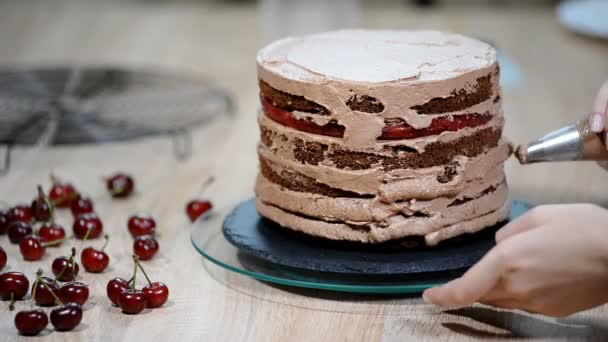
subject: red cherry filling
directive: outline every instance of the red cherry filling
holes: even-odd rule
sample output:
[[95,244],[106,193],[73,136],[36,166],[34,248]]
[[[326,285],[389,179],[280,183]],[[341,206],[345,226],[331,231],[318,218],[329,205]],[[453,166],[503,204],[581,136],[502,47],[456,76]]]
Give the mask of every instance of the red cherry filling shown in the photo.
[[[492,119],[492,115],[488,114],[463,114],[450,117],[438,117],[433,119],[430,126],[425,128],[417,129],[402,121],[389,119],[385,120],[386,125],[382,130],[382,135],[377,139],[382,140],[388,140],[411,139],[435,135],[448,131],[457,131],[461,129],[480,126],[488,122]],[[309,133],[341,138],[344,134],[344,127],[334,122],[322,126],[315,123],[309,119],[299,119],[294,116],[292,112],[286,111],[271,104],[266,98],[262,97],[261,100],[264,113],[272,120],[289,127],[297,130]]]

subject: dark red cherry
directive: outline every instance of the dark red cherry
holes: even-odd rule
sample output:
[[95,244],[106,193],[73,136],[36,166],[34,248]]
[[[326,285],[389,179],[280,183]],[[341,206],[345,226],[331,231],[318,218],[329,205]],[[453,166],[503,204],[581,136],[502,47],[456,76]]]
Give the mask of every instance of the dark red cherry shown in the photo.
[[33,336],[38,335],[41,331],[45,329],[48,324],[48,318],[46,313],[39,309],[34,310],[27,310],[21,311],[17,313],[14,320],[15,326],[21,335],[28,336]]
[[8,211],[0,209],[0,235],[6,234],[7,233],[10,222],[9,215]]
[[10,209],[8,214],[9,222],[20,222],[31,223],[33,216],[30,206],[24,205],[19,205]]
[[103,223],[95,213],[86,213],[78,216],[73,225],[73,230],[74,236],[78,239],[84,239],[89,231],[87,239],[93,239],[98,237],[102,234],[103,230]]
[[94,207],[93,203],[91,199],[87,197],[80,197],[76,200],[70,206],[73,217],[77,217],[82,214],[87,213],[93,213],[94,211]]
[[58,295],[63,303],[69,303],[71,302],[80,304],[82,306],[88,300],[89,296],[89,289],[87,285],[83,283],[79,282],[71,282],[63,285],[60,289]]
[[69,208],[74,201],[79,197],[78,193],[74,187],[74,186],[68,183],[64,183],[57,180],[52,177],[53,185],[50,190],[48,196],[51,201],[55,207],[60,208]]
[[119,306],[119,298],[122,293],[131,288],[128,284],[127,280],[117,277],[109,281],[106,288],[108,297],[114,306]]
[[193,200],[188,203],[186,208],[186,212],[191,221],[192,222],[196,221],[199,217],[210,211],[213,207],[211,202],[207,200],[201,199],[196,199],[198,200]]
[[106,234],[106,242],[101,249],[97,249],[92,247],[88,247],[82,250],[81,255],[81,263],[87,272],[95,273],[99,273],[105,270],[109,263],[109,257],[104,251],[105,248],[108,242],[108,238]]
[[45,248],[42,243],[39,237],[34,235],[29,235],[22,240],[19,247],[24,260],[30,261],[34,261],[39,260],[43,257],[45,252]]
[[76,276],[78,275],[79,270],[79,266],[77,262],[73,260],[71,262],[69,257],[63,256],[55,259],[52,264],[52,271],[55,276],[58,280],[63,282],[74,281]]
[[154,237],[150,235],[144,235],[136,237],[133,245],[134,253],[141,260],[148,260],[152,258],[158,251],[159,247],[158,243]]
[[119,173],[107,179],[106,184],[108,190],[113,197],[117,198],[121,198],[128,197],[132,192],[134,188],[134,181],[132,177],[123,173]]
[[129,218],[128,225],[128,229],[132,236],[135,237],[143,235],[153,235],[156,227],[156,223],[152,216],[145,214],[140,213],[135,215]]
[[41,186],[38,186],[38,195],[32,202],[30,207],[34,219],[39,222],[45,222],[51,220],[52,212],[51,203],[44,192]]
[[49,244],[49,246],[59,246],[61,243],[58,241],[64,239],[66,235],[65,230],[62,226],[49,222],[45,223],[39,228],[38,233],[41,241],[45,243],[52,242],[58,242],[56,243]]
[[144,293],[140,290],[132,289],[128,289],[120,294],[119,299],[119,303],[123,313],[128,314],[137,314],[141,312],[146,306],[146,297]]
[[166,302],[168,298],[169,294],[168,287],[164,283],[160,282],[154,282],[143,287],[142,291],[146,297],[147,307],[150,308],[157,308],[163,306]]
[[3,247],[0,246],[0,270],[1,270],[6,266],[7,262],[7,256],[6,252]]
[[27,278],[23,273],[17,272],[8,272],[0,275],[0,298],[3,300],[10,300],[12,296],[13,300],[19,300],[24,297],[27,293],[29,288],[29,282]]
[[59,291],[59,284],[51,279],[47,277],[41,277],[40,280],[35,281],[32,287],[31,294],[34,301],[37,305],[42,306],[54,306],[58,304],[48,288],[50,288],[56,295]]
[[81,322],[83,313],[81,305],[74,303],[67,303],[59,308],[52,310],[50,314],[50,319],[51,323],[57,331],[69,331],[73,329]]
[[19,244],[25,237],[33,233],[33,228],[27,223],[20,221],[10,223],[9,227],[8,234],[10,242],[14,244]]

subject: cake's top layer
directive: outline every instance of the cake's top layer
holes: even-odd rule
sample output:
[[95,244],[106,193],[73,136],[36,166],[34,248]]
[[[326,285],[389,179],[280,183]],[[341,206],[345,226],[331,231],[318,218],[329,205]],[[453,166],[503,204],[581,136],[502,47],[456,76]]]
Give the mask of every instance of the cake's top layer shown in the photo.
[[475,70],[486,68],[496,63],[496,53],[494,48],[483,42],[457,34],[435,31],[389,31],[343,30],[280,40],[269,45],[258,53],[257,60],[261,66],[288,79],[309,82],[321,82],[326,79],[365,83],[432,81],[448,79]]

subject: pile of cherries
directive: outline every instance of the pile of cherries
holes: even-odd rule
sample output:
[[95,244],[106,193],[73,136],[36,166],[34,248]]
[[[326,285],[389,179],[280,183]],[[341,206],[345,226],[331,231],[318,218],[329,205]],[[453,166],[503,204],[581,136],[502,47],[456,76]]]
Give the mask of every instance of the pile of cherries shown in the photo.
[[[101,248],[89,246],[81,250],[80,265],[89,273],[101,273],[109,266],[110,258],[105,251],[109,238],[104,234],[103,223],[95,212],[93,200],[79,193],[73,185],[51,176],[52,186],[47,195],[39,185],[37,194],[30,205],[16,205],[7,210],[0,209],[0,235],[8,233],[9,242],[19,245],[19,249],[24,261],[36,261],[42,259],[47,247],[55,247],[72,238],[87,241],[103,236],[106,240]],[[43,276],[42,269],[37,272],[31,288],[31,309],[17,312],[14,325],[21,334],[30,336],[39,334],[50,322],[57,331],[73,330],[82,321],[83,307],[89,297],[89,286],[77,280],[80,268],[76,258],[76,248],[71,248],[69,255],[54,258],[51,268],[54,278]],[[129,218],[127,225],[129,232],[134,239],[133,248],[134,271],[131,279],[115,278],[107,283],[107,297],[126,314],[137,314],[145,308],[157,308],[163,306],[168,299],[169,289],[164,283],[151,281],[139,260],[149,260],[157,254],[159,248],[156,222],[152,216],[145,214],[135,214]],[[0,275],[0,299],[11,301],[10,310],[14,310],[14,301],[23,299],[28,293],[30,282],[22,272],[8,272]],[[113,198],[128,198],[135,188],[133,178],[122,173],[106,179],[106,187]],[[187,216],[193,222],[210,211],[212,207],[211,201],[204,199],[197,199],[189,202],[186,207]],[[69,209],[74,219],[71,236],[67,236],[65,228],[55,221],[55,208]],[[142,271],[148,284],[138,290],[136,282],[138,270]],[[0,271],[7,265],[7,253],[0,245]],[[43,307],[55,307],[48,317],[46,312],[33,306]],[[207,187],[214,179],[209,177],[203,186]]]

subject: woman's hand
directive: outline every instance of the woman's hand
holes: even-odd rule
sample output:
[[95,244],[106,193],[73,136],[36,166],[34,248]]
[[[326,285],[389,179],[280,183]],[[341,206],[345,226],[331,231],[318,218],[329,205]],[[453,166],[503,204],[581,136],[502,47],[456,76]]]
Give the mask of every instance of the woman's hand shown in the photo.
[[[589,121],[590,127],[593,132],[600,133],[604,133],[607,141],[608,141],[608,80],[602,86],[599,91],[595,99],[592,111],[589,117]],[[608,143],[607,146],[608,149]]]
[[423,295],[426,301],[439,305],[465,306],[477,302],[508,309],[520,309],[552,316],[564,316],[608,302],[608,210],[593,205],[581,204],[539,206],[499,230],[496,235],[497,245],[480,261],[461,277],[442,286],[426,290]]

